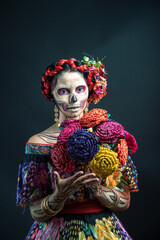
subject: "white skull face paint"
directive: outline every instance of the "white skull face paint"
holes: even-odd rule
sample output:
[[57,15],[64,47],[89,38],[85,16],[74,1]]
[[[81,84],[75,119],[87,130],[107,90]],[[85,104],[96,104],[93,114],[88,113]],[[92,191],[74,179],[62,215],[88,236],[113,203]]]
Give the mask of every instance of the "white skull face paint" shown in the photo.
[[89,90],[86,82],[83,76],[78,72],[63,72],[58,78],[54,90],[52,90],[52,93],[62,113],[68,118],[74,118],[80,116],[85,108],[88,97]]

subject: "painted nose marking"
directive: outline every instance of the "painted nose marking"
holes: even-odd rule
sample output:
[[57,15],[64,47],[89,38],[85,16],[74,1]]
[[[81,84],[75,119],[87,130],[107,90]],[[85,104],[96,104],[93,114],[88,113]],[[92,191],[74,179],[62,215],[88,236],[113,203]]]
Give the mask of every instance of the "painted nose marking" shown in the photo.
[[73,103],[77,101],[77,97],[73,94],[70,101]]

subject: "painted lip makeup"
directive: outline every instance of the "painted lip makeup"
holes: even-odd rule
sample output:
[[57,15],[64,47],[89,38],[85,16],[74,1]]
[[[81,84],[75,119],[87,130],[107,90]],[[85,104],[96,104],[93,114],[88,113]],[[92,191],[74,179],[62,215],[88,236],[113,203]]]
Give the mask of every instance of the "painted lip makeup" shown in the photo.
[[78,105],[80,106],[75,106],[67,107],[67,109],[68,109],[80,108],[82,106]]
[[71,111],[75,111],[81,108],[81,106],[74,106],[72,107],[67,107],[67,110]]

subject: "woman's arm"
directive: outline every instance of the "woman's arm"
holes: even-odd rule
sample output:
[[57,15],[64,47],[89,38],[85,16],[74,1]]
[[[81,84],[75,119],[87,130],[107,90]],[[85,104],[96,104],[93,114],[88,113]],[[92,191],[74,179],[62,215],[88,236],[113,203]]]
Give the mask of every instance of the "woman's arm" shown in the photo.
[[99,200],[102,205],[106,207],[116,211],[123,211],[130,207],[130,191],[126,189],[125,190],[124,192],[119,191],[112,188],[101,186],[103,185],[97,186],[97,184],[95,183],[90,183],[86,186],[92,190],[94,196]]
[[[55,193],[54,193],[46,197],[35,202],[30,204],[30,209],[31,215],[34,220],[40,221],[44,221],[52,217],[58,213],[63,208],[65,201],[65,199],[59,199],[59,201],[58,202],[58,198]],[[44,209],[44,204],[47,200],[50,210],[51,208],[52,213],[46,212],[45,207]]]
[[61,179],[58,173],[54,171],[55,179],[55,192],[45,198],[30,204],[30,211],[32,216],[34,220],[40,221],[44,221],[54,216],[60,211],[61,211],[67,198],[72,195],[72,194],[78,190],[78,188],[89,183],[96,182],[97,184],[99,180],[94,173],[89,173],[85,174],[83,173],[85,172],[81,171],[76,173],[72,176],[65,179]]

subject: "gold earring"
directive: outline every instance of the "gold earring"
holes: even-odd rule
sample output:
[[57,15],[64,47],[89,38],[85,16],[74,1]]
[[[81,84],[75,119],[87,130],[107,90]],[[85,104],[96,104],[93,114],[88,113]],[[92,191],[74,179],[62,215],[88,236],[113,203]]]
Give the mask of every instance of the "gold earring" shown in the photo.
[[54,107],[54,121],[57,123],[59,123],[59,119],[58,118],[59,114],[58,113],[59,111],[56,105]]
[[89,104],[87,101],[86,106],[84,110],[85,113],[87,113],[89,109],[88,110]]

